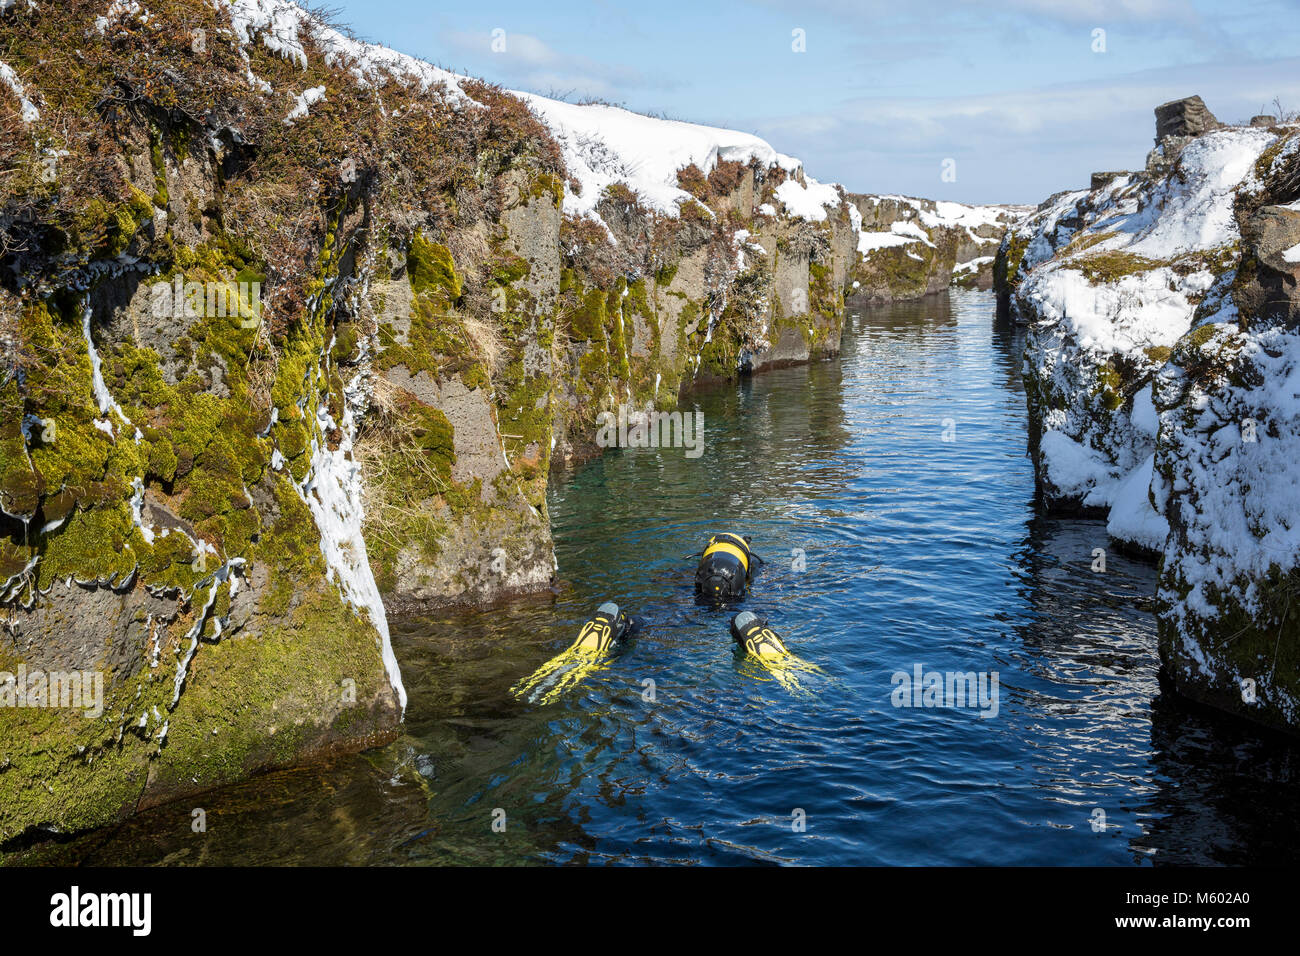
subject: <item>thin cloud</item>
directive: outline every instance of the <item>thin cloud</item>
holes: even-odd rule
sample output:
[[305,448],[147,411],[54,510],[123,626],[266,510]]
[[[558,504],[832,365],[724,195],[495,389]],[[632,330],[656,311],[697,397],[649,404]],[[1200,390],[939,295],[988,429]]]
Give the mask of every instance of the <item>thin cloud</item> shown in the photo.
[[856,190],[941,195],[946,187],[937,180],[942,158],[955,157],[963,170],[960,194],[949,197],[980,201],[1035,202],[1058,189],[1085,184],[1094,169],[1140,167],[1154,140],[1154,108],[1161,103],[1197,92],[1223,122],[1244,122],[1279,97],[1285,107],[1300,104],[1300,57],[1251,63],[1209,64],[1142,71],[1104,83],[1079,82],[1004,93],[950,97],[859,97],[839,103],[832,110],[756,121],[757,131],[780,149],[800,156],[819,179],[835,179]]
[[538,37],[523,33],[507,32],[496,37],[490,32],[453,31],[443,36],[443,41],[463,55],[473,56],[490,68],[492,79],[539,92],[557,91],[616,99],[632,89],[670,89],[678,84],[664,77],[648,75],[635,67],[605,63],[587,56],[564,53],[555,49]]

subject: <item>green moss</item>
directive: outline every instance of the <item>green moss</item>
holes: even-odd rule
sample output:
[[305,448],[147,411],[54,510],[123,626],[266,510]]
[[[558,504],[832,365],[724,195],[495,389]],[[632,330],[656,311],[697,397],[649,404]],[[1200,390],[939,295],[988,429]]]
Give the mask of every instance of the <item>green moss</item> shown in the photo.
[[493,282],[501,286],[506,286],[528,276],[532,268],[526,258],[503,251],[497,253],[490,269],[490,275]]
[[132,523],[129,509],[123,504],[75,512],[59,534],[48,536],[37,571],[37,585],[44,590],[69,578],[77,580],[126,580],[137,567],[137,554],[147,547]]
[[1113,230],[1098,232],[1079,232],[1057,256],[1061,259],[1066,259],[1082,253],[1103,241],[1119,234]]
[[569,325],[575,338],[591,342],[603,337],[607,319],[606,311],[607,295],[598,288],[593,288],[580,295],[580,303],[570,316]]
[[169,202],[169,196],[161,133],[156,126],[150,124],[150,155],[152,168],[154,172],[155,190],[152,201],[155,206],[166,209]]
[[1095,398],[1099,399],[1103,407],[1110,411],[1115,411],[1124,405],[1124,394],[1123,381],[1121,375],[1109,362],[1098,368],[1096,373],[1098,384],[1093,393]]
[[[349,610],[329,588],[302,593],[286,619],[266,622],[252,647],[236,640],[204,645],[193,661],[184,692],[173,715],[167,744],[153,764],[154,786],[161,790],[219,786],[246,777],[253,769],[290,765],[309,749],[330,743],[341,726],[352,740],[374,734],[378,743],[396,715],[389,709],[387,722],[368,704],[389,693],[382,668],[378,666],[377,640],[372,629]],[[355,684],[357,704],[347,704],[342,691],[345,680]]]
[[416,231],[407,254],[407,266],[411,287],[416,294],[426,295],[448,304],[460,298],[462,291],[462,285],[448,248],[441,244],[428,242],[421,232]]
[[344,323],[336,329],[335,338],[331,352],[331,358],[336,364],[350,361],[355,354],[357,350],[359,336],[354,323]]
[[446,416],[440,409],[422,405],[413,405],[408,412],[410,423],[410,433],[414,444],[430,459],[437,474],[445,480],[450,480],[452,466],[456,459],[454,447],[454,430]]
[[1218,326],[1214,324],[1207,324],[1189,331],[1177,345],[1181,348],[1202,349],[1213,339],[1219,330]]
[[[34,470],[28,457],[22,427],[24,415],[24,403],[20,394],[16,378],[11,378],[0,386],[0,506],[11,515],[33,516],[39,505],[44,483],[39,474]],[[38,424],[34,430],[37,442],[44,428]],[[0,570],[0,580],[7,576]]]
[[1020,269],[1030,241],[1029,237],[1010,232],[1005,243],[999,245],[993,266],[994,289],[1000,294],[1005,295],[1010,293],[1021,281]]
[[739,352],[735,342],[728,337],[716,335],[702,347],[699,354],[701,359],[700,368],[706,377],[728,379],[736,374],[738,356]]
[[1078,269],[1091,284],[1108,284],[1116,282],[1126,276],[1147,272],[1162,265],[1162,263],[1136,254],[1119,251],[1108,251],[1081,256],[1070,263],[1071,267]]
[[[1170,614],[1173,594],[1181,605],[1192,588],[1181,574],[1181,562],[1167,562],[1162,568],[1160,593],[1166,596],[1159,604],[1159,651],[1162,663],[1181,692],[1193,698],[1257,722],[1294,732],[1294,706],[1300,695],[1300,606],[1297,574],[1275,564],[1249,581],[1237,581],[1238,587],[1248,587],[1253,607],[1244,609],[1235,592],[1207,585],[1203,604],[1217,610],[1211,618],[1186,613],[1179,619]],[[1250,702],[1243,700],[1241,680],[1248,678],[1255,682],[1256,699]],[[1216,561],[1216,555],[1203,554],[1203,560]]]
[[548,173],[543,173],[534,178],[529,190],[529,197],[534,198],[541,198],[548,199],[557,210],[562,208],[564,193],[564,185],[561,177]]
[[908,297],[923,294],[928,287],[935,253],[933,248],[915,242],[902,246],[887,247],[873,251],[865,265],[876,280],[883,283],[895,297]]

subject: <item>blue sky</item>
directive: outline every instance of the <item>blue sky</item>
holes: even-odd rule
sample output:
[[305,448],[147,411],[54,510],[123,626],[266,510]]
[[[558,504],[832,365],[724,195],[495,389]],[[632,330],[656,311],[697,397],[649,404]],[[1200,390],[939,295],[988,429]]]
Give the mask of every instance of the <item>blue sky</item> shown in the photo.
[[[342,20],[361,37],[512,88],[571,98],[599,97],[634,110],[754,132],[804,162],[811,176],[862,192],[895,192],[961,201],[1037,203],[1055,191],[1086,185],[1090,171],[1139,167],[1152,143],[1155,105],[1198,92],[1220,120],[1239,121],[1271,108],[1275,96],[1286,109],[1300,110],[1300,0],[1073,0],[801,0],[795,3],[772,0],[656,0],[616,3],[605,0],[489,0],[452,4],[412,0],[333,0]],[[956,181],[941,178],[945,159],[955,160]],[[504,31],[505,51],[492,50],[493,30]],[[794,53],[794,30],[803,30],[806,52]]]

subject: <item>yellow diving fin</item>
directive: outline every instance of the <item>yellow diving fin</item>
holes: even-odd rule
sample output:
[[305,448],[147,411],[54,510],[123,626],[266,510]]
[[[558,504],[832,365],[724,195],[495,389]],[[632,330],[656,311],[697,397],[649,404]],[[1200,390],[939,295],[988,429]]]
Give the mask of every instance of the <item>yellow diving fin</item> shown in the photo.
[[511,689],[515,697],[533,703],[547,704],[553,702],[593,673],[605,668],[612,653],[630,630],[630,620],[614,602],[607,602],[599,607],[595,615],[583,624],[574,643],[568,648],[542,665],[531,675]]
[[759,665],[758,670],[765,672],[782,685],[786,690],[797,693],[805,692],[798,675],[803,674],[825,674],[820,668],[803,660],[790,652],[780,637],[762,620],[749,611],[742,611],[732,618],[730,629],[738,648],[751,658]]

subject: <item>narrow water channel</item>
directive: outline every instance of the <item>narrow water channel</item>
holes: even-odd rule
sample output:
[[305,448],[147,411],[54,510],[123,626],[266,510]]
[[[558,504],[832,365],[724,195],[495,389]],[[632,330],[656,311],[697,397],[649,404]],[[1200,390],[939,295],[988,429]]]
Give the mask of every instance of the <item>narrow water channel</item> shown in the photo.
[[[705,452],[693,459],[678,449],[615,450],[554,482],[549,500],[562,584],[561,592],[485,611],[451,611],[394,623],[394,643],[410,696],[404,737],[383,750],[326,766],[269,775],[202,799],[209,830],[193,834],[190,805],[164,807],[49,850],[52,859],[93,863],[480,863],[602,862],[864,864],[1296,863],[1300,767],[1294,747],[1188,709],[1158,688],[1152,566],[1114,551],[1100,521],[1045,518],[1035,512],[1017,332],[994,322],[991,295],[963,292],[918,303],[852,310],[839,359],[770,373],[689,398],[705,415]],[[769,619],[799,657],[821,669],[792,690],[734,656],[725,614],[694,605],[691,557],[711,530],[741,530],[766,560],[744,606]],[[644,622],[628,649],[561,700],[543,707],[513,700],[510,688],[566,645],[594,606],[611,598]],[[896,707],[894,674],[975,672],[998,690],[980,706]],[[1105,573],[1091,570],[1098,547],[1107,548]]]

